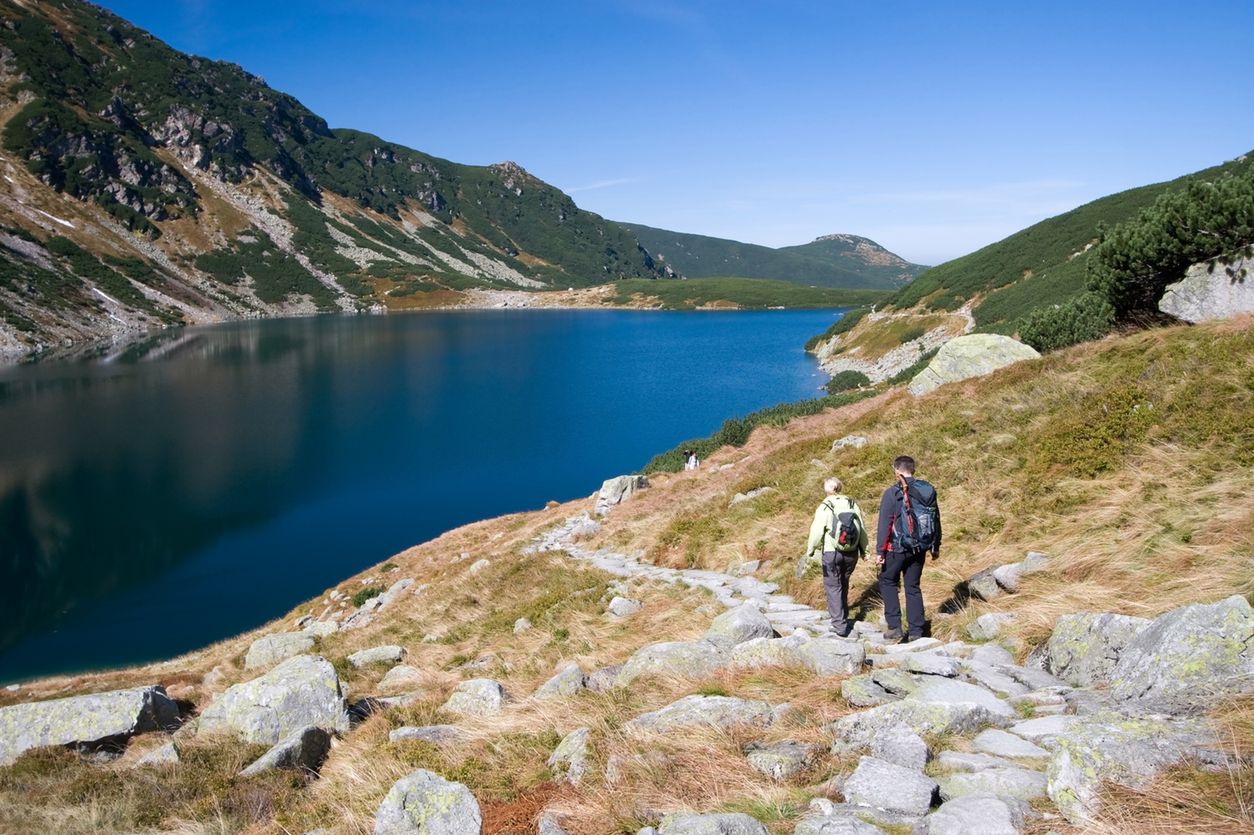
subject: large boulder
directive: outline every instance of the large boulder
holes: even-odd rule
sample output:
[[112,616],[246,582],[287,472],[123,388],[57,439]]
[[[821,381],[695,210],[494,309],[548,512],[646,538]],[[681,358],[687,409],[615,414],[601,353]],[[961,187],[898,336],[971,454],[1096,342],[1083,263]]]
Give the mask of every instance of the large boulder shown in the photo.
[[923,815],[932,807],[938,787],[936,782],[920,772],[871,757],[862,757],[856,769],[844,782],[843,791],[846,800],[850,803],[914,815]]
[[775,634],[774,629],[760,609],[749,602],[716,617],[704,636],[705,640],[723,649],[727,649],[755,638],[772,638]]
[[9,765],[24,751],[44,746],[67,745],[86,750],[119,747],[132,735],[145,732],[174,729],[179,723],[178,708],[159,685],[143,687],[16,705],[0,708],[0,765]]
[[909,391],[916,396],[921,396],[944,384],[985,375],[1005,366],[1024,360],[1039,358],[1040,354],[1032,348],[1009,337],[997,334],[977,333],[958,337],[946,342],[926,368],[909,383]]
[[764,825],[744,813],[723,813],[719,814],[680,814],[668,816],[662,820],[657,829],[658,835],[768,835],[768,831]]
[[482,819],[479,805],[467,787],[459,783],[448,781],[430,771],[420,769],[397,781],[385,797],[376,814],[374,835],[481,835]]
[[1100,784],[1104,780],[1136,790],[1146,789],[1162,770],[1185,759],[1193,759],[1213,763],[1222,762],[1224,756],[1216,751],[1218,744],[1212,728],[1206,720],[1151,717],[1134,719],[1111,713],[1105,713],[1075,721],[1064,734],[1057,737],[1047,771],[1049,796],[1069,821],[1080,826],[1099,811]]
[[1168,285],[1158,305],[1160,311],[1192,323],[1226,318],[1245,313],[1254,313],[1254,260],[1243,258],[1230,263],[1206,262],[1192,265],[1181,281]]
[[322,657],[305,655],[289,659],[260,677],[231,687],[203,711],[200,717],[199,731],[203,733],[230,732],[249,742],[273,745],[297,731],[311,725],[342,732],[349,730],[349,717],[341,683],[332,664]]
[[647,479],[642,475],[625,475],[605,480],[597,496],[595,510],[598,515],[606,515],[611,508],[627,500],[638,490],[648,486]]
[[331,734],[322,728],[311,726],[299,730],[282,740],[241,772],[240,776],[248,777],[276,769],[291,769],[316,773],[331,750]]
[[638,650],[625,662],[616,679],[617,686],[625,686],[644,674],[671,675],[695,678],[708,676],[726,664],[728,658],[722,649],[706,641],[666,642],[649,645]]
[[766,727],[772,723],[774,715],[771,705],[762,701],[720,696],[690,695],[657,710],[643,714],[627,722],[624,727],[628,732],[664,733],[679,729],[710,727],[726,730],[738,726],[751,726]]
[[310,652],[316,646],[313,635],[301,633],[277,633],[259,638],[251,644],[245,656],[244,664],[245,670],[268,669],[289,658]]
[[1048,671],[1075,686],[1085,687],[1107,683],[1125,647],[1151,623],[1148,619],[1115,614],[1095,614],[1083,613],[1066,615],[1059,618],[1046,645],[1045,666]]
[[1183,713],[1211,707],[1222,696],[1254,694],[1254,610],[1242,596],[1236,595],[1214,604],[1185,606],[1158,617],[1126,646],[1111,674],[1111,695],[1118,700],[1139,702],[1143,706],[1171,713]]

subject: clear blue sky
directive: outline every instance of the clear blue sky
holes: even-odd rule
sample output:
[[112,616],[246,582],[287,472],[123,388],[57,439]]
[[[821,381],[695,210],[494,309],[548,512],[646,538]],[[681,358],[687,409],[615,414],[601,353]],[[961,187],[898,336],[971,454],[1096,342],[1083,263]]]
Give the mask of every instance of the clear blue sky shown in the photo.
[[1253,2],[991,2],[603,0],[488,2],[437,0],[104,0],[104,5],[184,51],[239,63],[324,116],[333,127],[353,127],[454,161],[483,164],[509,159],[572,194],[581,206],[611,218],[777,246],[803,242],[830,231],[867,235],[915,262],[939,263],[1104,194],[1200,169],[1254,149]]

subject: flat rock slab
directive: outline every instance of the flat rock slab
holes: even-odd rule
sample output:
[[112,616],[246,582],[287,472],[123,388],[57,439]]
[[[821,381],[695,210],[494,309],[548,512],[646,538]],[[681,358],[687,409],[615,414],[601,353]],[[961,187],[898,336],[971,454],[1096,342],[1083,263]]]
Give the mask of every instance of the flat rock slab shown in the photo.
[[458,741],[466,737],[466,732],[457,726],[449,725],[431,725],[418,727],[412,726],[405,726],[394,729],[389,733],[389,741],[394,742],[410,740],[437,744],[445,744]]
[[657,829],[658,835],[769,835],[765,826],[753,818],[743,813],[724,813],[722,814],[682,814],[668,816],[662,820]]
[[904,661],[903,668],[907,671],[920,674],[955,678],[961,670],[960,662],[955,658],[928,652],[920,652],[908,654]]
[[990,794],[970,794],[947,801],[938,809],[926,817],[920,826],[919,835],[1019,835],[1023,830],[1025,819],[1025,805],[1013,798],[1000,797]]
[[680,699],[658,710],[638,716],[625,724],[625,729],[631,732],[662,733],[671,731],[713,726],[724,731],[737,726],[750,726],[767,727],[774,719],[773,708],[767,702],[720,696],[691,695]]
[[857,768],[845,781],[843,790],[846,800],[851,803],[916,815],[924,815],[932,807],[938,788],[937,783],[919,772],[872,757],[862,757]]
[[352,666],[359,669],[374,664],[397,664],[407,655],[404,648],[394,645],[386,645],[365,649],[349,655],[347,659]]
[[924,678],[917,689],[908,696],[909,699],[926,702],[950,704],[969,704],[983,708],[992,715],[1006,719],[1014,718],[1018,715],[1009,704],[984,688],[969,683],[938,677],[930,676]]
[[500,683],[492,679],[480,678],[464,681],[457,685],[442,709],[458,714],[472,716],[486,716],[500,714],[507,695]]
[[1009,731],[1014,734],[1049,749],[1059,737],[1069,732],[1073,725],[1080,721],[1080,717],[1068,715],[1044,717],[1022,721],[1010,726]]
[[751,767],[777,781],[785,781],[802,772],[812,764],[822,749],[818,746],[797,741],[787,740],[779,742],[754,745],[746,752],[746,759]]
[[245,656],[244,665],[245,670],[268,669],[291,657],[308,653],[315,647],[315,641],[313,634],[301,633],[280,633],[264,636],[254,641],[250,646]]
[[163,730],[172,730],[178,726],[179,716],[177,707],[160,686],[143,687],[16,705],[0,708],[0,765],[10,765],[21,753],[34,748],[57,745],[70,745],[89,750],[120,745],[133,734]]
[[273,745],[299,730],[311,725],[346,733],[349,728],[349,717],[340,681],[331,663],[320,656],[298,656],[284,662],[260,677],[231,687],[203,711],[199,720],[200,733],[233,732],[245,741]]
[[884,830],[851,814],[830,815],[818,812],[807,815],[798,821],[793,835],[884,835]]
[[950,733],[965,734],[973,733],[990,725],[1004,724],[1005,720],[974,704],[932,703],[904,699],[899,701],[851,714],[836,721],[831,726],[834,738],[856,746],[868,747],[873,739],[895,725],[901,725],[922,736]]
[[162,766],[175,765],[181,762],[181,757],[174,742],[168,742],[148,752],[138,759],[135,764],[140,767],[147,766]]
[[949,775],[940,779],[940,795],[947,800],[973,794],[989,794],[1029,801],[1047,796],[1047,781],[1044,773],[1021,768],[987,768],[979,771]]
[[998,729],[988,729],[977,735],[972,741],[972,747],[974,751],[1001,757],[1016,758],[1045,758],[1049,756],[1049,752],[1020,736]]
[[432,772],[420,769],[397,781],[385,797],[376,814],[374,835],[480,835],[482,826],[480,807],[470,791],[462,784],[445,780]]
[[991,768],[1010,768],[1019,767],[1017,762],[986,754],[951,751],[943,751],[938,755],[936,762],[942,770],[950,772],[973,772],[985,770]]
[[311,726],[299,730],[277,744],[241,772],[239,776],[248,777],[277,769],[293,769],[312,773],[316,773],[330,752],[332,736],[326,729]]

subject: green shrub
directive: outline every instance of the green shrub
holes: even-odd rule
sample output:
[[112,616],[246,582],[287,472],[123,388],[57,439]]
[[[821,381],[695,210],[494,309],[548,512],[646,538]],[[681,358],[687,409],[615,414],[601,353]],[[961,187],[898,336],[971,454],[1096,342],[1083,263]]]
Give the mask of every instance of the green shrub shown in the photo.
[[378,596],[384,592],[383,588],[370,586],[362,589],[355,593],[352,598],[353,605],[359,607],[365,603],[366,601]]
[[920,338],[926,333],[926,328],[919,326],[913,326],[904,330],[898,335],[899,343],[903,345]]
[[1094,293],[1087,293],[1063,304],[1032,312],[1018,327],[1021,340],[1042,353],[1100,338],[1110,332],[1114,321],[1114,310],[1104,298]]
[[835,395],[848,390],[865,387],[871,384],[870,378],[864,373],[854,370],[846,370],[837,373],[828,382],[825,387],[829,394]]
[[899,372],[887,381],[889,385],[896,385],[908,382],[928,365],[938,352],[939,348],[923,353],[916,362],[907,368]]

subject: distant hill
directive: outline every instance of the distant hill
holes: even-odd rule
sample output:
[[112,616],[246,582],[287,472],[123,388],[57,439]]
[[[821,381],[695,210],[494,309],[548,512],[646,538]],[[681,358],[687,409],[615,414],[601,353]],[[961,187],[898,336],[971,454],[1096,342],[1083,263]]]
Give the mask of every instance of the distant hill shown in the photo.
[[1032,311],[1066,301],[1081,294],[1085,287],[1088,250],[1098,239],[1100,225],[1111,227],[1128,220],[1152,204],[1163,193],[1184,188],[1190,181],[1209,180],[1247,170],[1251,164],[1250,154],[1237,159],[1166,182],[1135,188],[1104,197],[1036,224],[977,251],[929,269],[888,299],[886,306],[904,310],[920,304],[933,311],[953,311],[972,301],[976,329],[1012,333],[1018,321]]
[[868,239],[853,235],[838,234],[823,236],[810,243],[778,249],[727,239],[670,231],[632,223],[621,224],[633,232],[650,254],[669,267],[690,278],[725,277],[767,278],[823,287],[869,289],[895,289],[910,281],[927,267],[910,263]]
[[665,275],[628,229],[577,207],[570,197],[510,162],[484,167],[455,164],[354,130],[334,129],[296,100],[235,65],[182,54],[105,10],[78,0],[0,1],[0,123],[3,127],[0,191],[0,355],[17,355],[54,344],[138,332],[160,325],[216,321],[249,316],[446,304],[467,287],[532,288],[587,286],[622,278],[657,278]]

